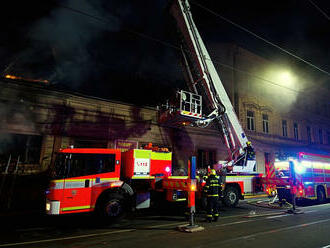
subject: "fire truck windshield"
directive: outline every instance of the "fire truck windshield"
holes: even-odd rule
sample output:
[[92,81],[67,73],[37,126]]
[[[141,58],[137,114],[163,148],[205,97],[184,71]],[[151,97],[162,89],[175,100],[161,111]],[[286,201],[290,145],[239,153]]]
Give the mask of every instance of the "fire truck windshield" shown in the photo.
[[72,153],[59,153],[56,158],[53,176],[56,179],[81,176],[97,174],[109,172],[113,172],[115,169],[115,154],[94,154]]
[[287,161],[275,161],[274,165],[275,169],[276,177],[282,178],[283,177],[289,177],[290,175],[289,166],[289,162]]

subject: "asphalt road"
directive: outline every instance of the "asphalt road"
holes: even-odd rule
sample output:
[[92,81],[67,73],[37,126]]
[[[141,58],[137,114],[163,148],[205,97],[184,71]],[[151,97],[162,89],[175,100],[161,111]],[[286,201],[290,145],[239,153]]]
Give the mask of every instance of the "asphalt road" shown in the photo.
[[286,209],[266,208],[267,204],[251,204],[246,201],[241,203],[238,208],[233,209],[227,208],[222,208],[221,217],[218,222],[205,223],[202,213],[196,217],[197,224],[204,227],[204,231],[192,233],[179,232],[175,227],[188,223],[179,213],[166,214],[149,211],[136,213],[135,216],[131,216],[119,223],[113,224],[102,224],[94,217],[89,215],[83,216],[49,216],[27,215],[19,217],[2,217],[1,222],[0,247],[46,247],[85,248],[95,247],[99,248],[106,247],[172,247],[218,247],[265,247],[269,248],[274,247],[325,248],[330,246],[330,204],[302,206],[297,207],[304,212],[300,214],[287,214]]

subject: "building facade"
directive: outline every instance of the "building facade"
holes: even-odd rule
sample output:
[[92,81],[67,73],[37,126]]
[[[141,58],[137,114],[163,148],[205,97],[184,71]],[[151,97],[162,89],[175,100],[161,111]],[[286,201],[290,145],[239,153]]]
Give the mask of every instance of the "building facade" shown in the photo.
[[[226,160],[227,153],[217,130],[211,128],[203,129],[189,127],[175,128],[158,125],[158,112],[156,107],[139,107],[129,104],[71,93],[55,89],[51,85],[5,79],[0,82],[0,164],[3,172],[9,165],[16,166],[23,173],[33,173],[51,168],[58,150],[72,145],[77,147],[118,148],[140,148],[149,143],[158,146],[169,148],[173,153],[173,165],[176,170],[186,170],[188,158],[196,155],[199,168],[205,168],[219,160]],[[217,45],[211,46],[210,53],[215,55],[213,60],[243,127],[256,150],[257,160],[257,172],[265,173],[265,164],[277,158],[288,156],[301,151],[322,154],[330,154],[330,107],[327,98],[329,91],[306,91],[309,84],[296,78],[281,81],[276,76],[277,66],[266,60],[241,48],[229,44]]]
[[55,90],[48,86],[34,83],[11,80],[2,80],[0,84],[1,89],[0,96],[0,108],[2,117],[0,121],[0,162],[2,171],[6,170],[7,165],[11,164],[12,171],[18,162],[19,170],[25,173],[43,171],[48,169],[54,162],[56,152],[61,148],[73,147],[116,148],[126,149],[131,148],[140,148],[152,142],[154,146],[168,147],[173,153],[173,163],[177,169],[185,169],[189,158],[193,155],[199,155],[198,160],[199,165],[203,167],[213,164],[223,151],[218,147],[222,147],[220,139],[214,138],[218,133],[214,130],[202,130],[186,127],[181,129],[158,126],[158,112],[156,107],[137,107],[133,105],[117,102]]
[[330,154],[330,140],[329,136],[330,126],[330,117],[329,88],[320,87],[324,82],[309,76],[295,67],[271,62],[244,49],[232,44],[212,44],[210,48],[210,54],[214,55],[213,60],[229,96],[243,126],[257,151],[258,171],[265,172],[264,164],[281,158],[293,156],[299,152],[308,152],[318,154]]

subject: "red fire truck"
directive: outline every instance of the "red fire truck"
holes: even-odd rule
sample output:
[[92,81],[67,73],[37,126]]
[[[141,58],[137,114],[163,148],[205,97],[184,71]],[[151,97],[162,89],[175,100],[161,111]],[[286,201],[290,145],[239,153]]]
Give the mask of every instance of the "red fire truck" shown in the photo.
[[51,181],[47,196],[46,208],[47,214],[54,215],[72,213],[91,212],[95,210],[100,215],[115,219],[124,215],[126,211],[134,208],[138,209],[149,208],[153,200],[164,200],[175,201],[186,200],[187,192],[191,192],[196,191],[196,180],[188,178],[188,176],[176,177],[171,174],[172,169],[171,152],[162,152],[150,150],[139,149],[135,149],[123,152],[118,149],[96,149],[68,148],[59,150],[55,164],[54,177]]
[[285,199],[291,203],[293,194],[297,200],[304,199],[309,199],[316,200],[321,203],[330,197],[330,156],[311,154],[302,152],[297,155],[297,158],[292,158],[282,161],[275,161],[274,165],[275,175],[272,177],[265,178],[264,182],[269,185],[275,185],[280,201]]

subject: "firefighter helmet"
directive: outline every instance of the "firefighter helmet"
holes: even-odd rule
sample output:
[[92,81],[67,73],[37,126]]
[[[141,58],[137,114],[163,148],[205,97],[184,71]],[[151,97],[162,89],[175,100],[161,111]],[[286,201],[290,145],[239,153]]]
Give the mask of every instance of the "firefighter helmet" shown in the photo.
[[246,143],[248,146],[252,144],[250,143],[252,142],[248,141]]
[[210,174],[211,175],[216,175],[216,170],[215,169],[211,169]]

